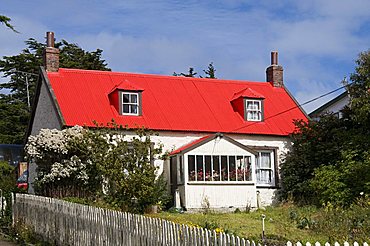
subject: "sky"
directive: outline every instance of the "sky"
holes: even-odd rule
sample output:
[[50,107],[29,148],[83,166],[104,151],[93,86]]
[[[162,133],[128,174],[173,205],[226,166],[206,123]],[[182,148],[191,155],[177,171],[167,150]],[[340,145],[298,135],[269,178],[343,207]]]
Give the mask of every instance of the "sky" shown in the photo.
[[[304,1],[290,0],[262,0],[258,1],[238,0],[112,0],[108,1],[82,0],[47,1],[43,0],[22,1],[18,0],[0,0],[0,15],[8,16],[19,34],[13,32],[4,26],[0,26],[0,57],[17,55],[26,47],[24,42],[30,37],[44,43],[46,31],[54,31],[57,41],[64,39],[71,43],[75,43],[87,51],[103,50],[102,57],[113,71],[171,75],[175,72],[187,72],[190,66],[201,75],[212,61],[218,78],[254,81],[266,81],[265,71],[270,64],[270,51],[279,51],[279,63],[284,69],[284,84],[299,102],[302,103],[342,86],[341,81],[355,71],[355,62],[360,52],[367,51],[370,47],[370,0],[308,0]],[[304,106],[308,113],[342,92],[338,92]]]

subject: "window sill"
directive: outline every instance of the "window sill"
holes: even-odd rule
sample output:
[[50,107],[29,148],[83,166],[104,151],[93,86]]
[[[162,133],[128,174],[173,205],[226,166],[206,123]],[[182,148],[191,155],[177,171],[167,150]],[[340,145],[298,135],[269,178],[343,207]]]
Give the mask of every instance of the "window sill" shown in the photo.
[[255,182],[251,181],[190,181],[186,183],[189,185],[255,185]]
[[272,189],[276,189],[280,188],[280,187],[274,184],[275,185],[263,184],[258,184],[257,183],[256,188],[261,188]]

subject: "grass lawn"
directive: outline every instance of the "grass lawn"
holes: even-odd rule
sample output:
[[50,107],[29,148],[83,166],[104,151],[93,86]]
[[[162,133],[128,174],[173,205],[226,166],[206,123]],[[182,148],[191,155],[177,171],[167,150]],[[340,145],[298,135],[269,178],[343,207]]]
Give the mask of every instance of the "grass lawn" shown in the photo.
[[[299,241],[303,243],[309,242],[313,243],[317,241],[321,243],[329,242],[332,243],[336,241],[340,242],[347,241],[370,242],[369,221],[365,221],[361,224],[353,224],[352,221],[358,221],[357,217],[362,218],[365,216],[364,221],[370,218],[369,210],[365,208],[361,209],[361,212],[355,211],[355,214],[347,214],[351,212],[335,211],[328,211],[324,209],[318,209],[314,207],[303,207],[299,208],[292,205],[285,205],[277,207],[269,207],[264,210],[259,210],[248,213],[244,212],[234,213],[196,213],[198,214],[186,213],[182,214],[176,213],[162,212],[157,214],[147,215],[153,217],[158,217],[178,223],[192,225],[197,225],[205,228],[212,229],[219,228],[226,232],[255,241],[260,241],[262,232],[262,214],[266,215],[265,222],[265,234],[267,238],[280,243],[290,241],[295,242]],[[345,213],[341,218],[337,216],[341,213]],[[349,221],[346,221],[347,216]]]

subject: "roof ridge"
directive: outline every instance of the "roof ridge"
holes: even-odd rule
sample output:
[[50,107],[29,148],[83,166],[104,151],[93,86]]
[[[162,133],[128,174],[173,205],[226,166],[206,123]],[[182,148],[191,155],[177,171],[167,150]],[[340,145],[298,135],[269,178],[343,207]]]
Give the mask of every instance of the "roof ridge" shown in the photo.
[[113,76],[120,76],[124,75],[128,77],[137,77],[157,79],[165,78],[174,80],[193,81],[202,82],[225,83],[232,83],[236,84],[247,83],[252,83],[256,85],[263,86],[272,86],[269,82],[261,81],[255,81],[235,79],[220,79],[202,78],[188,77],[157,74],[146,74],[131,72],[104,71],[102,70],[90,70],[70,68],[60,68],[59,71],[61,73],[79,73],[86,74],[84,73],[105,74],[109,74]]

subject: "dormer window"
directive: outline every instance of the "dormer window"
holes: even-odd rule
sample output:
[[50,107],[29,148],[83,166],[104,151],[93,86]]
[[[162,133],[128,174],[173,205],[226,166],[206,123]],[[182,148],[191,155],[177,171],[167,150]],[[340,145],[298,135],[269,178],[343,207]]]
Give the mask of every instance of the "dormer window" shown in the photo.
[[128,92],[122,91],[121,94],[121,103],[122,101],[121,108],[121,114],[124,115],[139,115],[140,113],[140,93],[136,92]]
[[246,99],[246,120],[249,121],[262,121],[263,114],[261,113],[263,112],[262,107],[262,100],[254,100]]
[[114,86],[108,95],[110,103],[115,109],[119,115],[136,116],[142,116],[142,94],[144,90],[133,82],[127,80],[123,80],[120,84]]
[[236,93],[235,93],[231,100],[231,103],[234,110],[236,112],[246,121],[262,122],[264,119],[264,99],[265,97],[256,91],[249,88],[246,88]]

